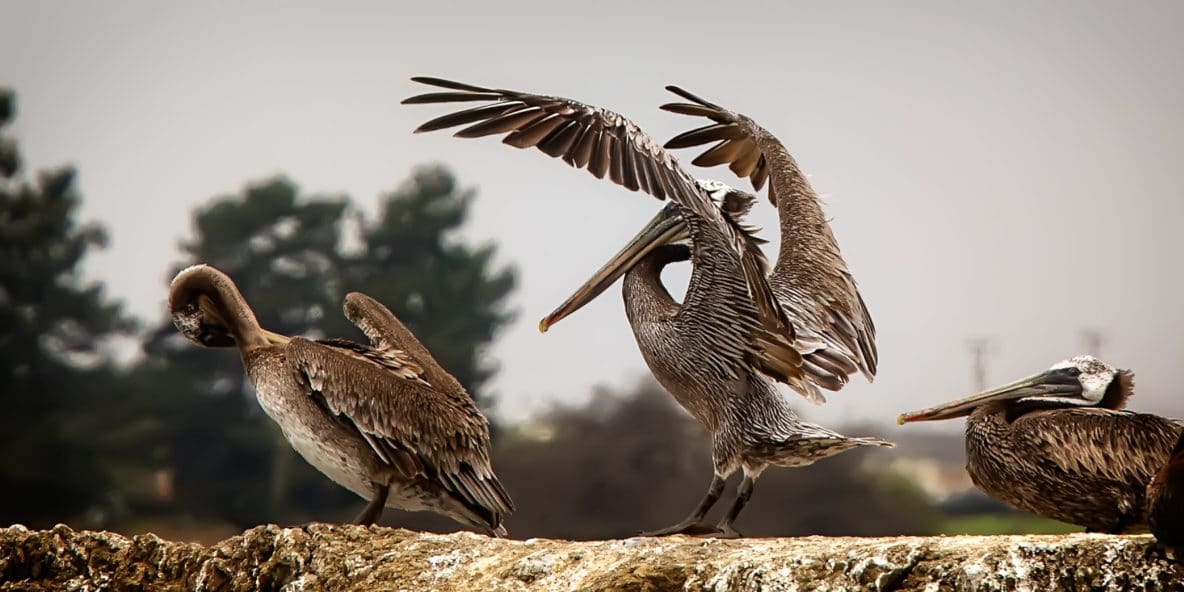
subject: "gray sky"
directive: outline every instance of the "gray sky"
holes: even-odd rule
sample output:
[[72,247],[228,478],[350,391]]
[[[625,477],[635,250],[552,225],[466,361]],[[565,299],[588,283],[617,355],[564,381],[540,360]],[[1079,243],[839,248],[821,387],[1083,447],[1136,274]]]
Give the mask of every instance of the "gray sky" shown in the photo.
[[[444,108],[397,104],[420,89],[406,79],[421,74],[576,98],[623,112],[661,140],[700,122],[657,110],[672,82],[754,118],[779,136],[811,176],[878,327],[881,369],[874,386],[859,377],[822,407],[801,406],[810,418],[831,424],[854,418],[891,422],[898,412],[969,393],[972,387],[967,338],[989,335],[997,346],[989,361],[989,382],[1009,381],[1083,351],[1082,328],[1104,330],[1103,358],[1138,372],[1137,409],[1182,414],[1177,376],[1184,352],[1181,284],[1184,106],[1184,3],[688,2],[675,9],[614,0],[565,5],[555,2],[51,2],[7,1],[0,25],[0,82],[18,90],[21,110],[14,130],[31,169],[70,163],[79,166],[85,216],[107,225],[113,246],[88,262],[88,270],[144,319],[163,315],[167,275],[194,206],[276,172],[288,173],[307,192],[346,192],[368,209],[420,162],[443,161],[480,192],[467,237],[498,241],[503,259],[518,264],[522,282],[514,298],[521,315],[492,350],[504,367],[496,382],[502,416],[517,419],[553,401],[580,401],[594,384],[629,385],[646,371],[623,314],[619,288],[541,336],[535,324],[639,229],[660,204],[530,151],[516,151],[493,140],[457,140],[444,133],[412,136],[409,131]],[[775,212],[765,203],[753,217],[776,240]],[[744,187],[726,169],[690,170]],[[675,285],[685,286],[686,269],[672,274]]]

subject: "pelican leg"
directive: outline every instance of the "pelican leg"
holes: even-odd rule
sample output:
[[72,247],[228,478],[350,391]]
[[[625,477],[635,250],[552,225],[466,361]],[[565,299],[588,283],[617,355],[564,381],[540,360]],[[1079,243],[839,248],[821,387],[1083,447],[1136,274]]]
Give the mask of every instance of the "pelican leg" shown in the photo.
[[375,487],[375,492],[372,499],[359,515],[353,521],[354,524],[365,525],[373,525],[381,515],[388,497],[390,487],[389,483],[374,483]]
[[734,528],[733,523],[740,513],[751,497],[754,486],[755,478],[746,473],[737,490],[737,496],[733,504],[724,518],[717,526],[717,530],[721,533],[720,538],[739,538],[744,536]]
[[716,528],[703,522],[704,517],[719,499],[724,488],[725,480],[720,474],[714,474],[705,496],[691,514],[675,525],[655,531],[642,533],[642,536],[662,536],[676,534],[712,534],[716,532]]

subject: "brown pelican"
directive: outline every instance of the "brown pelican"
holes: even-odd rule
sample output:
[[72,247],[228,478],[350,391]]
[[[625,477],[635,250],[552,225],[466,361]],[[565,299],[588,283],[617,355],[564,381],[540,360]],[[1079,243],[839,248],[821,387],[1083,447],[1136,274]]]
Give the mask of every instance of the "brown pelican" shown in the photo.
[[1094,531],[1118,534],[1147,526],[1146,490],[1153,476],[1166,462],[1184,430],[1184,423],[1159,416],[1122,410],[1133,393],[1133,372],[1115,368],[1091,356],[1078,356],[1052,366],[1048,371],[950,403],[899,416],[898,423],[947,419],[969,415],[966,426],[967,470],[975,484],[986,493],[1010,505]]
[[368,336],[369,346],[344,339],[311,340],[280,335],[262,329],[241,293],[227,275],[208,265],[194,265],[180,272],[170,284],[169,305],[174,324],[188,339],[206,347],[237,347],[263,410],[277,423],[295,450],[328,478],[370,502],[355,522],[371,525],[387,506],[411,510],[432,510],[496,536],[506,536],[502,518],[514,509],[510,497],[495,476],[489,460],[489,425],[461,384],[440,367],[428,351],[387,308],[362,293],[349,293],[344,299],[344,315]]
[[1168,547],[1170,554],[1174,557],[1184,550],[1184,434],[1182,434],[1171,453],[1168,463],[1158,471],[1148,487],[1148,520],[1151,531],[1162,544]]
[[[693,160],[692,164],[708,167],[726,163],[737,176],[748,177],[757,192],[769,181],[769,199],[779,210],[781,242],[778,260],[767,279],[796,332],[795,345],[802,354],[809,383],[837,392],[848,382],[848,376],[858,370],[870,381],[874,379],[877,363],[874,324],[843,258],[812,187],[792,156],[776,137],[749,118],[709,102],[675,86],[667,86],[668,90],[694,103],[674,103],[663,105],[662,109],[682,114],[707,117],[715,123],[677,135],[665,144],[665,148],[684,148],[718,142]],[[816,388],[799,392],[816,404],[825,400]]]
[[[478,87],[434,79],[413,79],[457,91],[416,96],[403,102],[494,101],[424,123],[417,132],[476,123],[456,134],[465,137],[510,132],[504,141],[518,147],[535,146],[578,167],[587,166],[599,177],[609,170],[616,183],[673,199],[633,240],[569,299],[539,324],[542,331],[598,296],[623,274],[626,312],[642,354],[654,375],[682,406],[712,433],[714,476],[703,500],[683,522],[650,534],[717,532],[725,536],[739,536],[732,524],[751,496],[755,479],[768,465],[802,466],[860,445],[889,445],[871,438],[850,438],[799,419],[762,371],[803,390],[807,387],[798,374],[784,373],[785,361],[768,361],[777,355],[800,365],[800,356],[788,338],[795,327],[769,328],[750,292],[759,292],[765,281],[763,265],[755,276],[744,271],[745,259],[759,257],[755,232],[739,223],[755,199],[718,182],[691,179],[675,160],[634,124],[619,114],[568,99]],[[692,277],[682,304],[677,303],[660,282],[660,272],[668,263],[692,260]],[[720,496],[727,478],[739,468],[745,473],[735,502],[715,528],[702,522]],[[734,232],[743,235],[738,256]]]

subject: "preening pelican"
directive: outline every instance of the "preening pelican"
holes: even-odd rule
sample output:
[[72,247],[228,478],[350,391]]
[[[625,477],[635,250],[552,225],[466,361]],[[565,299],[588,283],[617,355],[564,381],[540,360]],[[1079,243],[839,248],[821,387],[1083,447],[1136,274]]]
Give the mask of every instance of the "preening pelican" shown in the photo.
[[175,326],[190,340],[206,347],[237,347],[263,410],[277,423],[295,450],[321,473],[370,502],[355,522],[370,525],[379,518],[384,507],[435,511],[494,536],[506,536],[502,519],[514,509],[511,499],[496,477],[490,464],[488,423],[460,383],[440,367],[428,351],[387,308],[362,293],[349,293],[344,300],[344,314],[369,338],[369,345],[342,339],[313,340],[279,335],[261,328],[242,294],[227,275],[209,265],[196,265],[179,272],[170,286],[169,307]]

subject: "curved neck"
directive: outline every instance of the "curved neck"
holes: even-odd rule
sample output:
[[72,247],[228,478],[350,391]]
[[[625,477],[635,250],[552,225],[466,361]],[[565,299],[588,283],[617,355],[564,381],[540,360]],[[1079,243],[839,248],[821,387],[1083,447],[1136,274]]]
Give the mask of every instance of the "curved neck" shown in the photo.
[[643,258],[626,273],[623,282],[623,294],[627,317],[635,328],[640,321],[655,321],[677,314],[681,307],[670,294],[661,281],[661,274],[664,268],[671,263],[690,260],[690,249],[687,245],[676,244],[657,247]]
[[180,289],[192,295],[181,299],[196,298],[199,307],[203,313],[222,325],[234,340],[241,351],[270,344],[253,311],[231,279],[224,274],[212,268],[204,268],[195,271],[193,277]]
[[227,300],[221,293],[219,300],[215,302],[228,326],[228,330],[241,351],[271,344],[250,307],[235,290],[237,298],[233,300]]

